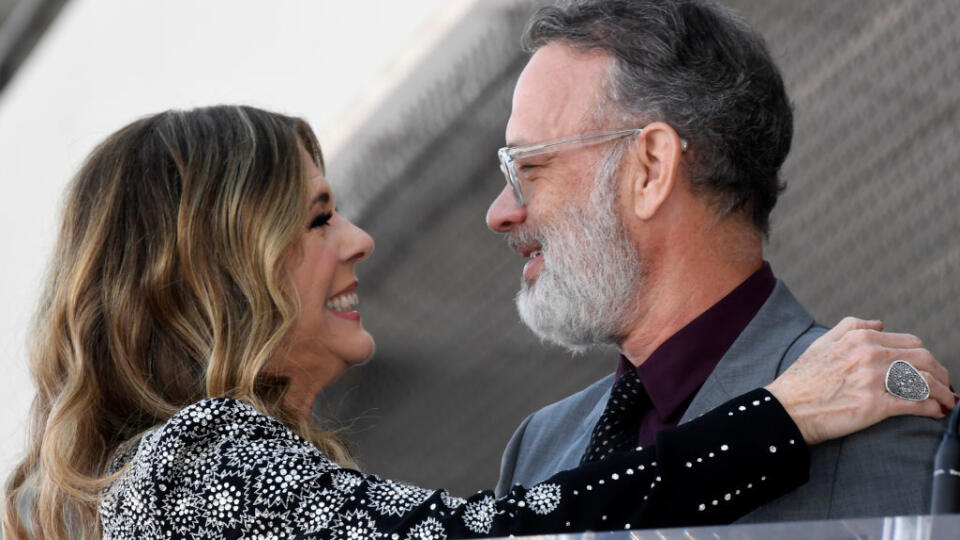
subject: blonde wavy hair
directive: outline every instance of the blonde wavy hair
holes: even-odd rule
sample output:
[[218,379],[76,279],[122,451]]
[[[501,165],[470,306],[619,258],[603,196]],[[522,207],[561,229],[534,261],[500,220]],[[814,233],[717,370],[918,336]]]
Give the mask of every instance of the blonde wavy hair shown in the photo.
[[219,106],[185,111],[168,111],[133,122],[111,136],[94,150],[68,188],[60,233],[31,336],[30,368],[37,390],[30,413],[26,456],[7,480],[2,526],[6,538],[100,538],[99,495],[120,473],[109,474],[111,461],[120,449],[136,443],[145,431],[161,424],[189,404],[212,396],[237,398],[278,419],[344,466],[354,466],[348,447],[334,434],[311,426],[283,404],[287,380],[267,369],[271,359],[283,354],[285,338],[297,319],[299,308],[286,263],[297,248],[308,217],[308,186],[299,148],[304,147],[322,170],[324,164],[317,139],[304,120],[242,106]]

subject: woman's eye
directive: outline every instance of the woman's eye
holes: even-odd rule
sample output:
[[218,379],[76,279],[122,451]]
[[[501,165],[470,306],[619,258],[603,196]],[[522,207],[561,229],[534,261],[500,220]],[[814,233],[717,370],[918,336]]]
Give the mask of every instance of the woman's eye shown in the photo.
[[311,221],[309,225],[309,229],[313,229],[321,227],[328,225],[332,217],[332,212],[319,214]]

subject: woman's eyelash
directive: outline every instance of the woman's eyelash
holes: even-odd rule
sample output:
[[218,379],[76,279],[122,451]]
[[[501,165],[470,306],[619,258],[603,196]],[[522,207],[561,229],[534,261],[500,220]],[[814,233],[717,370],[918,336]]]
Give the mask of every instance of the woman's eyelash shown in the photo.
[[309,224],[309,229],[313,229],[321,227],[328,225],[330,220],[332,217],[332,212],[328,212],[317,215]]

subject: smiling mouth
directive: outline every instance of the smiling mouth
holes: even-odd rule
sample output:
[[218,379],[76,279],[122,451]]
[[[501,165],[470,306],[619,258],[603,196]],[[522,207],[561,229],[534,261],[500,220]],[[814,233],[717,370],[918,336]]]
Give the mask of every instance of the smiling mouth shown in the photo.
[[528,251],[524,250],[523,254],[527,260],[524,265],[522,273],[525,281],[531,283],[536,280],[540,273],[544,264],[542,248],[538,248]]
[[543,255],[544,249],[542,245],[533,234],[525,233],[520,232],[516,234],[508,236],[507,240],[511,249],[526,260],[523,270],[523,277],[525,281],[532,282],[536,280],[543,266],[544,260]]
[[533,258],[542,254],[543,248],[539,243],[523,243],[511,239],[509,242],[511,249],[524,258]]
[[334,311],[344,313],[355,311],[359,304],[359,297],[355,290],[350,290],[333,297],[328,300],[326,304],[326,307]]

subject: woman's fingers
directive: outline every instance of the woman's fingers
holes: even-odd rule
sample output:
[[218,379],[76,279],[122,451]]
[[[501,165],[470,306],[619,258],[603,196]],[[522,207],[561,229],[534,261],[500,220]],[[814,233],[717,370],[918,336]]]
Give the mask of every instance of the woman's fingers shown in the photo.
[[894,399],[899,402],[893,407],[894,415],[910,415],[928,417],[936,419],[943,418],[944,414],[939,403],[933,399],[928,399],[921,402],[911,402],[894,397]]
[[905,349],[920,348],[924,347],[921,339],[915,335],[904,333],[896,333],[884,332],[871,329],[858,329],[850,332],[854,339],[859,338],[866,342],[889,348]]
[[893,360],[903,360],[913,365],[916,369],[930,373],[936,380],[945,385],[950,385],[949,374],[946,368],[939,363],[927,349],[922,348],[896,349],[893,354]]
[[860,330],[865,330],[882,331],[883,327],[883,322],[879,320],[866,320],[848,316],[843,319],[823,336],[832,341],[837,341],[842,338],[851,331]]
[[[930,373],[922,370],[921,373],[929,385],[931,390],[930,400],[937,402],[939,406],[948,411],[952,410],[956,404],[954,398],[953,394],[948,387]],[[942,416],[942,415],[936,417],[938,418]]]
[[903,399],[888,393],[889,415],[907,415],[924,416],[939,419],[945,416],[944,410],[951,411],[955,405],[954,395],[948,388],[929,372],[921,370],[919,371],[930,387],[930,397],[922,401],[912,401]]
[[917,402],[902,399],[892,395],[889,396],[889,403],[888,416],[911,415],[939,419],[944,416],[943,410],[939,401],[933,398],[931,392],[931,398]]

